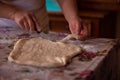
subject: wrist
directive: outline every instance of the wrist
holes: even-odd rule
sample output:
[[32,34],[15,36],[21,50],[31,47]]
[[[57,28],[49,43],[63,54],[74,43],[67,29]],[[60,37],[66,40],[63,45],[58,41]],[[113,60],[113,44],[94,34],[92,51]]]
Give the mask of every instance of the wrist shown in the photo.
[[15,15],[19,10],[14,8],[14,9],[11,10],[9,14],[8,14],[10,19],[14,20],[15,19]]
[[83,20],[79,17],[73,17],[75,16],[71,17],[67,19],[68,23],[77,22],[81,22]]
[[74,25],[80,25],[82,21],[82,19],[78,17],[76,18],[71,19],[68,21],[69,25],[71,24]]

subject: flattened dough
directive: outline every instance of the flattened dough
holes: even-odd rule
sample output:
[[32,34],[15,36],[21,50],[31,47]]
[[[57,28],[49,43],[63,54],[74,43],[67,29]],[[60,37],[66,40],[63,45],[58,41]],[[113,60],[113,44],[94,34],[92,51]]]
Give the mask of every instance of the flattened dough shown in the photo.
[[74,56],[80,53],[81,53],[81,48],[75,45],[71,44],[67,44],[60,42],[53,42],[49,40],[41,38],[42,37],[36,37],[38,38],[22,39],[18,40],[14,46],[14,47],[9,56],[8,55],[8,60],[12,62],[14,62],[20,64],[30,65],[40,67],[58,67],[66,65]]

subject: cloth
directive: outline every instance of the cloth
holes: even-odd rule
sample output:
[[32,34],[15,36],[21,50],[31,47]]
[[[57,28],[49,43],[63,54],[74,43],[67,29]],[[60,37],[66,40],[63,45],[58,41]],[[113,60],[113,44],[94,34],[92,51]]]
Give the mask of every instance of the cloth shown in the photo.
[[0,27],[0,80],[117,80],[117,75],[116,77],[118,60],[118,54],[115,47],[116,43],[113,39],[100,38],[85,40],[87,41],[71,40],[70,40],[65,43],[69,43],[77,45],[81,45],[82,48],[83,46],[83,50],[86,51],[81,54],[76,56],[73,58],[71,63],[66,66],[57,68],[38,68],[30,66],[20,65],[13,63],[9,62],[7,58],[12,50],[15,43],[18,39],[25,38],[41,37],[52,41],[58,41],[62,39],[68,35],[69,34],[62,33],[50,32],[47,35],[43,33],[39,34],[33,33],[32,34],[23,30],[19,29],[18,27],[14,28],[6,27]]
[[[45,4],[45,0],[0,0],[1,1],[6,4],[7,4],[17,7],[19,9],[25,10],[31,12],[35,14],[36,18],[37,18],[39,23],[40,23],[41,27],[45,27],[43,28],[47,27],[45,28],[48,29],[48,23],[49,25],[48,17]],[[17,26],[17,25],[14,21],[7,19],[0,18],[0,25],[3,26]],[[38,30],[40,30],[39,28]]]

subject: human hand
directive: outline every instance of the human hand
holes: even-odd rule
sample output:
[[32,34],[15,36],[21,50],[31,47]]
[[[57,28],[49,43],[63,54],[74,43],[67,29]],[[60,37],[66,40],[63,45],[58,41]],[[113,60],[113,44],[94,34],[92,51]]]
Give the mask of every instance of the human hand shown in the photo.
[[77,39],[82,40],[86,40],[88,36],[88,30],[86,26],[85,25],[82,20],[78,19],[74,20],[73,20],[69,22],[69,27],[72,34],[78,35]]
[[40,27],[40,25],[38,21],[34,15],[35,14],[33,14],[29,12],[20,10],[16,10],[12,16],[11,16],[13,20],[15,20],[16,23],[22,28],[30,31],[34,31],[36,28]]

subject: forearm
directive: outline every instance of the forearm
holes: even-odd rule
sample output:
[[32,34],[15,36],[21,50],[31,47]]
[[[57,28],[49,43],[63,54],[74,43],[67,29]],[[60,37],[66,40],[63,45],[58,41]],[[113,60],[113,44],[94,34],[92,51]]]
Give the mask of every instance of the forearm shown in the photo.
[[77,6],[76,0],[58,0],[59,3],[61,7],[63,13],[67,21],[69,22],[73,20],[75,20],[79,18]]
[[12,15],[15,13],[16,9],[17,8],[12,7],[14,6],[7,5],[1,2],[0,3],[0,17],[3,18],[12,19]]

